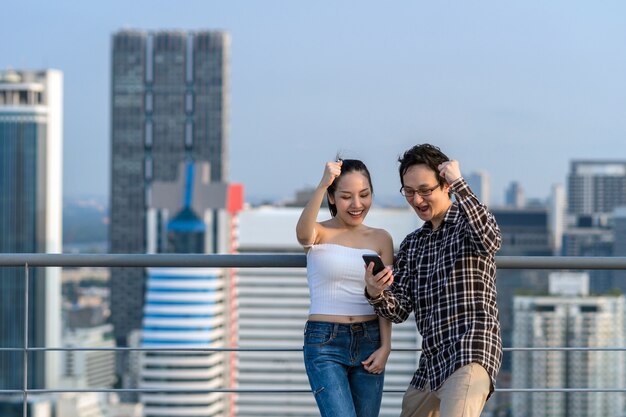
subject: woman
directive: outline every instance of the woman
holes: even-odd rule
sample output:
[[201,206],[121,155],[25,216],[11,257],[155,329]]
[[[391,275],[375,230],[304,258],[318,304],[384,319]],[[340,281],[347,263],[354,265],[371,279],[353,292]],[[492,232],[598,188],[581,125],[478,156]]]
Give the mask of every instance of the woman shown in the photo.
[[[391,322],[378,318],[364,296],[364,262],[361,255],[378,253],[386,265],[393,264],[393,246],[391,237],[386,231],[366,226],[363,222],[371,206],[373,189],[369,172],[361,161],[347,159],[327,163],[321,180],[301,215],[296,228],[297,237],[307,253],[307,275],[311,300],[311,305],[304,338],[304,358],[307,375],[322,417],[375,417],[379,414],[384,378],[384,368],[390,352]],[[332,218],[320,223],[316,221],[325,193]]]

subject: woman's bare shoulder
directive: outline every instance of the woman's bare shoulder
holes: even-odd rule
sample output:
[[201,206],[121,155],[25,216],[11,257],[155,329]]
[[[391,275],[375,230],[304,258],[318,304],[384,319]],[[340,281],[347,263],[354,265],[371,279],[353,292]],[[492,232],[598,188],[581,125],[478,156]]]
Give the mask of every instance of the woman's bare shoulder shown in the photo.
[[392,238],[390,234],[387,230],[381,228],[377,228],[369,227],[369,232],[374,239],[381,242],[392,242]]

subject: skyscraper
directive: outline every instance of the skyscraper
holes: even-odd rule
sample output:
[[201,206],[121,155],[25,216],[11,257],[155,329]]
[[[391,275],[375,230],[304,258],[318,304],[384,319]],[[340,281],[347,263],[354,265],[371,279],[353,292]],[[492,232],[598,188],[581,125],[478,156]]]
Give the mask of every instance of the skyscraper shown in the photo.
[[602,221],[601,216],[610,214],[617,207],[626,206],[626,161],[599,161],[571,161],[568,177],[568,212],[573,215],[580,216],[590,216],[595,222]]
[[[550,278],[550,296],[516,296],[514,300],[514,346],[522,348],[549,347],[581,348],[586,347],[597,348],[620,347],[625,343],[624,324],[625,301],[623,296],[588,296],[589,275],[585,273],[551,273]],[[620,351],[601,350],[595,351],[572,350],[568,351],[521,351],[513,353],[513,387],[518,388],[589,388],[594,389],[623,387],[625,382],[625,353]],[[621,417],[624,407],[624,396],[619,393],[598,392],[584,393],[576,392],[564,393],[513,393],[513,416],[556,417],[585,417],[606,416]]]
[[[615,209],[626,206],[626,160],[579,160],[570,162],[570,171],[568,175],[568,210],[567,229],[564,233],[562,252],[564,256],[612,256],[614,252],[613,213]],[[589,273],[592,278],[592,290],[596,292],[604,292],[612,288],[620,288],[626,291],[626,284],[620,279],[613,279],[620,274],[614,271],[596,270]]]
[[[168,219],[163,211],[149,211],[152,204],[152,185],[154,181],[174,181],[177,177],[180,163],[187,160],[209,163],[211,182],[227,181],[228,142],[227,137],[229,36],[221,32],[202,32],[162,31],[158,32],[120,31],[112,37],[111,144],[111,203],[110,252],[115,253],[163,252],[167,241],[164,227]],[[145,281],[145,271],[141,269],[117,268],[112,271],[111,280],[112,319],[118,343],[124,345],[129,331],[141,328]],[[204,219],[209,225],[208,235],[213,237],[207,251],[216,253],[220,248],[217,238],[218,214],[213,211],[213,218]],[[149,222],[157,226],[151,228]]]
[[[28,71],[0,71],[0,253],[61,253],[62,167],[62,101],[63,77],[61,72],[54,70]],[[60,268],[30,269],[29,283],[28,346],[60,346]],[[4,348],[20,348],[24,346],[25,312],[25,273],[23,268],[1,268],[0,273],[0,345]],[[58,361],[48,360],[46,354],[32,355],[28,370],[29,388],[54,387],[58,378]],[[0,357],[0,388],[7,389],[21,388],[23,383],[22,352],[1,352]]]

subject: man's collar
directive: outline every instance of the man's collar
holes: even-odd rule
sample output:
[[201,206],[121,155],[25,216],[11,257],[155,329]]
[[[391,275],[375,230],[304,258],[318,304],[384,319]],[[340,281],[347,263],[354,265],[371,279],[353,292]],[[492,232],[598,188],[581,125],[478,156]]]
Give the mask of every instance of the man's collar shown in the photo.
[[457,222],[460,216],[460,211],[458,205],[458,204],[453,202],[446,213],[444,217],[443,223],[449,223],[453,224]]

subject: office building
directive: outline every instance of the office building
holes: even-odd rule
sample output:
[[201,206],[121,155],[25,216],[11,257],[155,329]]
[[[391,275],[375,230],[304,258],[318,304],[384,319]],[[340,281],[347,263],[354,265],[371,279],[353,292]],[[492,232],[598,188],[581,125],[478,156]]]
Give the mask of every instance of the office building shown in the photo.
[[[624,326],[625,301],[623,296],[589,296],[589,276],[585,273],[551,273],[550,278],[550,294],[541,296],[516,296],[514,300],[514,346],[521,348],[581,348],[585,347],[596,348],[623,347],[626,340]],[[513,353],[513,388],[570,388],[611,389],[623,387],[626,380],[625,355],[624,351],[598,350],[594,351],[578,350],[556,350],[552,351],[518,351]],[[514,393],[512,410],[515,417],[529,416],[538,417],[594,417],[598,416],[621,417],[625,403],[622,393],[598,392],[541,392],[532,394]]]
[[510,207],[518,208],[522,208],[526,206],[526,201],[524,191],[521,185],[516,181],[510,183],[505,192],[505,206]]
[[[62,241],[62,151],[63,77],[61,72],[56,70],[26,71],[0,70],[0,253],[60,253]],[[61,309],[60,268],[30,268],[28,287],[28,322],[24,311],[26,289],[24,268],[1,268],[0,273],[0,345],[4,348],[23,348],[27,335],[29,346],[60,346],[60,315]],[[29,355],[28,379],[30,388],[55,387],[58,381],[58,361],[52,360],[54,353],[40,353]],[[0,352],[0,389],[21,389],[24,383],[23,366],[23,352]],[[28,323],[28,335],[23,333]]]
[[108,417],[108,407],[104,406],[106,402],[106,396],[101,393],[92,393],[64,393],[59,396],[56,408],[56,415],[66,417]]
[[547,207],[532,207],[523,208],[503,207],[491,208],[502,234],[502,248],[497,254],[511,256],[541,256],[550,255],[552,251],[549,221],[549,211]]
[[[221,32],[162,31],[152,32],[126,30],[115,33],[112,38],[111,89],[111,194],[110,253],[163,253],[167,244],[164,229],[169,220],[167,211],[153,209],[153,182],[173,182],[178,178],[180,164],[186,161],[206,162],[210,170],[208,177],[213,182],[225,182],[228,178],[228,139],[229,36]],[[145,271],[140,268],[114,268],[111,277],[111,298],[112,322],[118,344],[124,346],[130,330],[141,329],[145,286]],[[209,252],[217,252],[223,249],[218,241],[219,213],[215,210],[208,213],[198,213],[209,226]]]
[[[502,246],[496,255],[505,256],[552,256],[551,236],[549,226],[549,208],[521,207],[508,206],[504,207],[491,208],[502,234]],[[497,297],[503,343],[505,347],[512,346],[513,322],[513,301],[515,294],[521,291],[536,293],[547,290],[547,271],[528,269],[497,269]],[[505,351],[503,358],[502,367],[498,377],[498,386],[503,387],[510,387],[512,366],[511,355]],[[506,404],[508,394],[501,394],[495,399]]]
[[[276,352],[262,351],[239,352],[238,388],[244,390],[264,389],[281,390],[310,390],[302,355],[304,325],[308,315],[309,302],[306,272],[305,268],[239,268],[237,272],[239,316],[239,347],[244,348],[267,348],[280,349]],[[239,216],[239,253],[304,253],[295,236],[295,225],[303,208],[265,207],[245,209]],[[260,393],[246,392],[236,396],[237,417],[267,416],[278,417],[294,416],[305,417],[320,416],[312,393]],[[402,209],[389,209],[373,208],[368,212],[367,225],[384,228],[392,235],[396,251],[406,234],[420,226],[421,222],[410,208]],[[396,351],[392,352],[387,365],[385,379],[385,390],[405,391],[418,364],[419,353],[414,351]],[[417,334],[414,320],[412,315],[406,322],[393,326],[392,349],[408,349],[421,347],[421,337]],[[400,414],[401,393],[389,393],[384,395],[380,416],[396,416]],[[320,220],[329,218],[328,212],[320,212]]]
[[[112,389],[116,381],[115,368],[115,352],[101,349],[108,349],[116,347],[111,324],[101,324],[103,325],[72,329],[66,329],[63,339],[65,348],[96,349],[94,350],[70,350],[62,352],[61,359],[62,370],[61,381],[62,388],[83,390],[92,389]],[[64,393],[57,398],[57,415],[65,417],[105,417],[107,413],[109,399],[107,394],[95,392],[87,393]]]
[[101,349],[107,349],[116,347],[113,335],[113,329],[111,324],[103,324],[98,326],[66,330],[64,336],[64,348],[94,348],[94,351],[78,350],[74,351],[70,350],[63,352],[62,359],[62,385],[67,388],[87,389],[92,388],[112,388],[116,382],[115,367],[115,352],[107,350],[97,350]]

